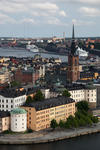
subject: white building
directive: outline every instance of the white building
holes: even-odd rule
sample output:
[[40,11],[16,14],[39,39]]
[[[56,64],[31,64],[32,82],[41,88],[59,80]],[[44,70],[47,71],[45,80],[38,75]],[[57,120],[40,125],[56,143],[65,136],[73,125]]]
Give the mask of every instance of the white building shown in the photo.
[[50,89],[41,89],[42,94],[46,97],[44,98],[46,99],[50,98]]
[[17,108],[11,111],[11,131],[16,132],[23,132],[27,130],[27,113],[24,109],[18,108]]
[[3,111],[10,111],[14,109],[15,108],[17,108],[25,103],[26,99],[26,95],[24,91],[20,91],[8,90],[3,90],[5,91],[0,91],[0,110]]
[[45,65],[41,66],[40,67],[39,72],[39,76],[40,78],[45,76]]
[[[61,87],[61,85],[58,85],[60,86],[56,88],[56,92],[53,93],[56,93],[51,96],[50,97],[54,96],[55,97],[59,96],[57,95],[62,95],[62,92],[66,89],[70,92],[71,96],[71,98],[75,100],[76,103],[81,101],[85,101],[84,100],[88,102],[91,108],[93,108],[91,107],[95,108],[97,104],[97,89],[96,87],[92,85],[93,86],[88,85],[76,84],[73,84],[69,85],[65,88]],[[51,91],[50,94],[51,95]]]
[[92,106],[91,107],[93,106],[94,107],[96,107],[97,99],[97,89],[95,88],[87,88],[89,87],[85,88],[80,88],[80,87],[77,89],[73,88],[72,90],[70,89],[69,91],[71,95],[71,99],[72,97],[75,101],[76,102],[82,101],[85,100],[88,102],[90,102],[88,103]]

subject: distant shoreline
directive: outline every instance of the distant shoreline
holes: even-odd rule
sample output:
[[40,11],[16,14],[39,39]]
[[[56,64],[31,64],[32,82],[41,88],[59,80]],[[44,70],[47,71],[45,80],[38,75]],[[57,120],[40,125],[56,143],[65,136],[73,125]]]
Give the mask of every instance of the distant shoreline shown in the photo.
[[68,139],[77,137],[90,134],[99,133],[100,133],[100,123],[97,124],[97,125],[90,127],[74,129],[57,129],[54,131],[45,131],[47,130],[41,131],[25,134],[20,134],[22,133],[16,134],[8,134],[0,135],[0,144],[4,144],[4,145],[8,144],[12,145],[17,144],[23,145],[23,144],[27,145],[25,144],[35,144],[46,143],[58,141]]
[[[59,55],[64,56],[68,56],[68,53],[66,52],[62,53],[52,52],[46,51],[38,52],[34,52],[28,51],[30,52],[36,54],[34,53],[39,54],[43,54],[41,53],[48,54]],[[13,47],[0,47],[0,48],[5,49],[18,50],[18,51],[22,50],[29,51],[25,48],[23,48],[15,47],[17,48]]]

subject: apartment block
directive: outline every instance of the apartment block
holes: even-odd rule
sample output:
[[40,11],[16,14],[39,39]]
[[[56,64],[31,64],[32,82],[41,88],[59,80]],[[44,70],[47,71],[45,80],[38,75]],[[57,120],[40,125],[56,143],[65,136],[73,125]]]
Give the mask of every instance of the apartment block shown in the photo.
[[96,88],[92,86],[93,87],[88,86],[78,85],[76,86],[74,86],[68,87],[68,89],[71,95],[72,96],[70,97],[74,99],[76,103],[80,101],[86,100],[89,104],[90,106],[90,108],[95,108],[97,104],[97,89]]
[[36,102],[26,105],[22,106],[22,108],[24,108],[27,112],[27,127],[30,129],[37,131],[51,127],[50,126],[51,120],[54,119],[58,122],[61,120],[65,120],[69,117],[67,116],[73,115],[74,117],[75,111],[75,101],[73,99],[60,96],[59,97],[47,99],[40,102]]
[[17,91],[13,89],[3,89],[5,90],[1,90],[0,93],[0,110],[3,111],[10,111],[14,109],[15,108],[17,108],[24,104],[26,100],[26,95],[24,90],[22,91],[17,90],[19,91]]
[[4,131],[9,130],[10,126],[10,113],[8,112],[0,111],[0,133]]
[[33,83],[34,84],[36,80],[40,79],[39,78],[39,74],[37,70],[36,73],[34,70],[30,69],[25,69],[27,70],[23,69],[25,70],[18,69],[15,74],[15,80],[18,81],[22,83]]

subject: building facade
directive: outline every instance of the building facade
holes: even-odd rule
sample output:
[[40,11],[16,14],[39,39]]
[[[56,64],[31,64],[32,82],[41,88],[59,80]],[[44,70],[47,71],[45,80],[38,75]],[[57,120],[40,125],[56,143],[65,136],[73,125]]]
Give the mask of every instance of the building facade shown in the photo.
[[11,131],[16,132],[23,132],[27,130],[27,113],[24,109],[18,108],[15,109],[10,112],[11,114]]
[[90,107],[91,108],[95,108],[97,105],[97,89],[92,87],[91,88],[89,87],[83,87],[82,89],[82,87],[78,85],[80,87],[75,88],[74,86],[72,89],[69,89],[70,95],[71,93],[71,98],[73,98],[74,99],[76,103],[81,101],[85,100],[89,103]]
[[73,82],[78,80],[80,78],[79,63],[79,57],[76,53],[75,36],[74,38],[74,25],[73,27],[73,32],[72,39],[71,50],[68,56],[68,66],[67,75],[67,79],[69,82]]
[[8,112],[0,111],[0,133],[10,129],[10,113]]
[[24,108],[27,112],[27,127],[30,129],[37,131],[51,127],[50,126],[51,120],[55,119],[58,123],[61,120],[65,120],[69,117],[67,116],[73,115],[74,117],[75,111],[75,101],[73,99],[69,98],[61,97],[56,97],[58,98],[53,98],[42,101],[44,102],[39,102],[33,103],[29,105],[24,106],[21,108]]
[[35,72],[32,70],[31,70],[27,69],[29,70],[25,69],[27,70],[22,70],[18,69],[15,74],[15,80],[20,82],[23,83],[33,83],[34,84],[37,79],[38,81],[39,77],[39,72],[37,72],[39,71]]
[[17,108],[24,104],[26,101],[26,95],[24,91],[20,91],[8,90],[2,90],[4,91],[0,91],[0,110],[3,111],[10,111],[14,109],[15,108]]

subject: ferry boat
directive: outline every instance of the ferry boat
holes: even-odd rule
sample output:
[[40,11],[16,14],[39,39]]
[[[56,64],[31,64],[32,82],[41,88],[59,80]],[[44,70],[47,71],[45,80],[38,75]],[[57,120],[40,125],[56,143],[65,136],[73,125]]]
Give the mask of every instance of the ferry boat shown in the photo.
[[27,46],[26,44],[26,49],[32,52],[37,53],[39,52],[39,49],[36,45],[32,44],[28,44]]
[[88,52],[79,47],[78,47],[76,51],[76,52],[79,56],[79,58],[87,58],[88,56]]

